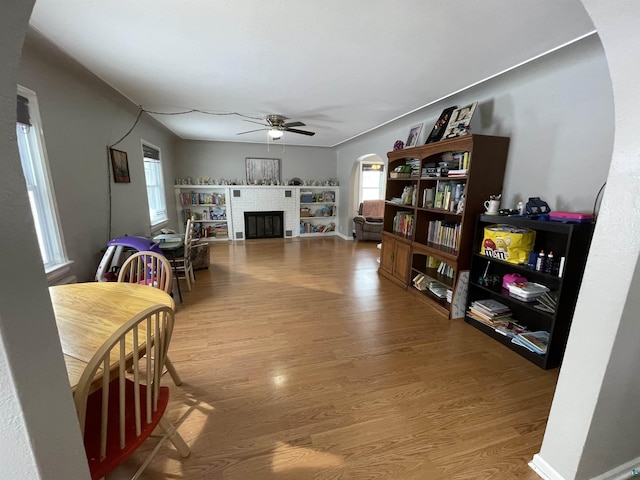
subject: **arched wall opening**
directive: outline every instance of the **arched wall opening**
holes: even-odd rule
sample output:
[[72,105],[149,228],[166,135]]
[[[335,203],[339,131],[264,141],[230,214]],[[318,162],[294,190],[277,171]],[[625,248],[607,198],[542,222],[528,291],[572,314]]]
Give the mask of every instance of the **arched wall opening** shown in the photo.
[[357,158],[352,167],[350,179],[350,188],[351,194],[349,198],[348,210],[350,214],[349,219],[349,228],[352,233],[354,232],[353,216],[357,213],[362,197],[363,166],[369,164],[382,165],[380,187],[380,198],[384,198],[385,190],[385,181],[384,183],[385,174],[384,170],[386,167],[385,161],[377,154],[373,153],[368,153]]

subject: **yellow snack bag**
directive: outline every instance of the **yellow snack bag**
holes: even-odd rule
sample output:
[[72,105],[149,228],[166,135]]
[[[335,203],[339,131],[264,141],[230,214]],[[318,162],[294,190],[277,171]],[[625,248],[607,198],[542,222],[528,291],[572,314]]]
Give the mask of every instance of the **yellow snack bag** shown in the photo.
[[517,264],[522,263],[527,263],[529,254],[533,249],[535,241],[535,231],[529,229],[503,224],[496,224],[485,227],[484,232],[484,236],[481,248],[481,254],[504,261]]

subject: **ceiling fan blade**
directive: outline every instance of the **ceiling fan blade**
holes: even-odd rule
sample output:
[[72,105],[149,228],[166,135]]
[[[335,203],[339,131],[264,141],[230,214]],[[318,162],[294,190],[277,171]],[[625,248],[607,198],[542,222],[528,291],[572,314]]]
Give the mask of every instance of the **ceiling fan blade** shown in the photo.
[[315,135],[315,132],[313,132],[301,130],[289,128],[285,128],[285,131],[295,133],[311,136]]
[[245,119],[242,120],[244,121],[261,125],[267,127],[271,126],[270,125],[263,123],[251,120]]
[[260,129],[252,130],[238,133],[235,135],[240,135],[244,134],[251,133],[259,131],[269,130],[269,128],[264,128]]
[[297,121],[294,122],[286,123],[281,126],[285,127],[297,127],[306,126],[304,123]]

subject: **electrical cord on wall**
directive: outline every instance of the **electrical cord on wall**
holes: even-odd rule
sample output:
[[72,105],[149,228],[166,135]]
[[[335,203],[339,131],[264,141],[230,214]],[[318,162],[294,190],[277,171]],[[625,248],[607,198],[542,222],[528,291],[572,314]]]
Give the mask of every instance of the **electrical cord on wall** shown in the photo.
[[119,140],[112,144],[107,146],[107,169],[108,191],[108,223],[107,242],[111,240],[112,224],[112,183],[110,165],[110,150],[116,146],[129,136],[138,123],[143,113],[146,113],[154,115],[164,115],[168,116],[189,114],[194,113],[198,113],[206,115],[221,116],[229,116],[233,115],[255,120],[264,120],[263,118],[246,115],[236,112],[214,112],[198,109],[192,109],[175,112],[158,112],[144,109],[140,104],[139,107],[139,112],[133,124],[130,128]]
[[599,211],[598,201],[600,197],[600,196],[604,189],[606,185],[605,181],[602,186],[600,188],[597,194],[594,202],[593,213],[594,220],[596,219],[597,215],[597,210]]

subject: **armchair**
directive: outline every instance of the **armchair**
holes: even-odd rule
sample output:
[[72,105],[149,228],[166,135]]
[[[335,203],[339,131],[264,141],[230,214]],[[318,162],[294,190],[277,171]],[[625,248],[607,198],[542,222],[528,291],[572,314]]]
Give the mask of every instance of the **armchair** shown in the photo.
[[366,241],[381,241],[383,226],[384,206],[385,200],[365,200],[359,205],[358,215],[354,217],[355,239]]

